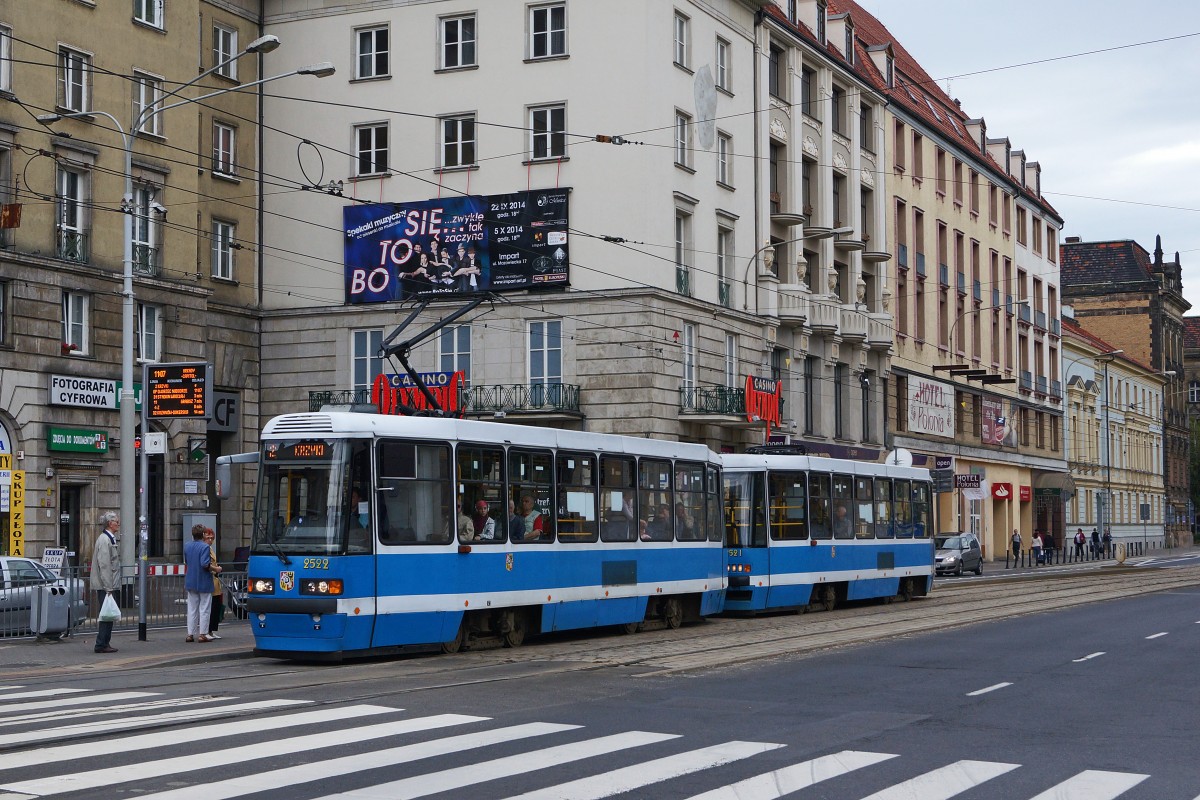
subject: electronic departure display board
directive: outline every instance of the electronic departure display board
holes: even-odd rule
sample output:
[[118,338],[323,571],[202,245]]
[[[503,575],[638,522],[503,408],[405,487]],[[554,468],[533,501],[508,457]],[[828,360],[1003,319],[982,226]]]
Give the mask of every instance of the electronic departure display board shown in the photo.
[[322,461],[331,460],[333,456],[333,447],[331,442],[323,440],[305,440],[301,441],[279,443],[273,442],[267,444],[264,449],[266,461],[282,460],[287,461]]
[[147,411],[149,418],[208,418],[208,403],[210,396],[208,384],[208,364],[201,363],[180,363],[148,364],[145,369],[144,392],[148,402]]

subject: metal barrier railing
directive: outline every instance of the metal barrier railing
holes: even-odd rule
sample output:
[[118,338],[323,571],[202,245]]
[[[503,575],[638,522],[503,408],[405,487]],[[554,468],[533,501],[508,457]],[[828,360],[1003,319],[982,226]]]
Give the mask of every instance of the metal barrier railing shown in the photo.
[[1165,545],[1158,541],[1144,541],[1130,540],[1120,542],[1114,541],[1096,544],[1089,542],[1078,545],[1071,541],[1065,548],[1043,548],[1040,558],[1033,548],[1022,550],[1016,555],[1009,549],[1005,554],[1005,568],[1032,567],[1043,565],[1067,564],[1085,562],[1111,560],[1117,557],[1119,547],[1125,547],[1125,557],[1139,557],[1147,554],[1154,549],[1160,549]]

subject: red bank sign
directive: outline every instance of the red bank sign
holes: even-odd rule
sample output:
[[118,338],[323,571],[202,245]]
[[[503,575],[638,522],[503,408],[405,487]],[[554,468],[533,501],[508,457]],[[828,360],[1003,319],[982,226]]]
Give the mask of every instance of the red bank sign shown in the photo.
[[992,485],[992,494],[995,499],[1006,500],[1011,499],[1013,494],[1013,488],[1011,483],[997,483]]
[[1032,493],[1031,486],[1023,485],[1019,487],[1020,490],[1020,502],[1029,502],[1032,498]]
[[746,419],[751,422],[762,422],[766,423],[767,437],[769,439],[772,424],[778,428],[781,423],[780,411],[781,407],[781,382],[767,378],[748,376],[745,385],[745,399]]

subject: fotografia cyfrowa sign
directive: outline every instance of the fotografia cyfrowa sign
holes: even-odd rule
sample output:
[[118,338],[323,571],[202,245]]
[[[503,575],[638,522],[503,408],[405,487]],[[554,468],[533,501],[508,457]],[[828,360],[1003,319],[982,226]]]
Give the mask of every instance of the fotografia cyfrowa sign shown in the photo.
[[454,197],[401,204],[385,203],[346,206],[343,213],[345,238],[344,253],[345,304],[363,304],[484,291],[505,291],[568,284],[568,189],[526,191],[497,195]]

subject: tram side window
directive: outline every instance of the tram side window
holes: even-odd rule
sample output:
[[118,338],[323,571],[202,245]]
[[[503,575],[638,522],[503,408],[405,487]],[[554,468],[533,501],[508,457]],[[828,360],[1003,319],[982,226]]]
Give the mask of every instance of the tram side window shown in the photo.
[[835,539],[849,539],[854,537],[854,524],[853,481],[851,477],[846,475],[834,475],[832,479],[833,497],[833,514],[832,523],[833,535]]
[[854,480],[855,486],[856,514],[855,537],[859,539],[869,539],[875,537],[874,513],[873,480],[868,477],[856,477]]
[[876,527],[876,538],[895,538],[892,513],[893,506],[892,493],[892,481],[888,479],[876,478],[874,484]]
[[641,459],[639,466],[639,502],[642,516],[640,526],[640,538],[644,541],[672,541],[674,524],[673,516],[672,479],[671,462],[663,460]]
[[457,526],[460,540],[494,544],[503,543],[506,539],[509,516],[504,491],[504,452],[501,448],[460,445],[457,450],[458,517]]
[[509,477],[511,497],[514,503],[516,517],[520,518],[523,528],[512,532],[512,541],[516,543],[544,543],[553,541],[555,532],[553,485],[553,461],[550,451],[527,451],[514,449],[509,451]]
[[894,524],[897,538],[912,538],[911,491],[911,480],[896,480],[894,484]]
[[602,541],[634,541],[637,537],[638,524],[636,481],[636,463],[632,457],[622,457],[602,456],[601,461],[601,522],[600,533]]
[[715,467],[709,466],[706,469],[706,517],[707,539],[712,542],[718,542],[722,540],[723,531],[721,507],[721,484],[720,473]]
[[725,473],[724,478],[725,545],[732,548],[739,547],[765,547],[767,534],[763,505],[764,494],[763,485],[764,474],[757,473]]
[[806,477],[804,472],[771,472],[768,480],[770,504],[771,538],[778,540],[803,540],[809,537],[808,522]]
[[[369,442],[355,442],[350,456],[349,467],[342,489],[344,501],[341,507],[345,509],[343,514],[347,530],[347,554],[368,554],[373,550],[372,516],[370,498],[366,487],[370,486],[370,447]],[[380,533],[384,530],[388,517],[380,513]]]
[[596,459],[594,455],[569,452],[558,452],[556,461],[557,471],[558,501],[557,527],[559,542],[595,542],[597,538],[597,486]]
[[674,513],[675,535],[679,541],[702,541],[706,538],[705,523],[705,468],[703,464],[684,462],[677,462],[675,466],[675,496]]
[[912,529],[914,538],[928,538],[930,534],[930,487],[928,483],[914,481],[912,485]]
[[380,519],[388,519],[387,529],[381,531],[381,541],[385,544],[444,544],[452,541],[455,529],[454,500],[450,466],[450,446],[388,440],[378,443],[377,458]]
[[811,535],[813,539],[831,539],[833,534],[833,523],[831,503],[831,480],[830,475],[810,473],[809,478],[809,503],[811,522]]

